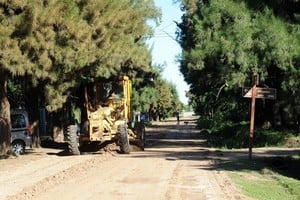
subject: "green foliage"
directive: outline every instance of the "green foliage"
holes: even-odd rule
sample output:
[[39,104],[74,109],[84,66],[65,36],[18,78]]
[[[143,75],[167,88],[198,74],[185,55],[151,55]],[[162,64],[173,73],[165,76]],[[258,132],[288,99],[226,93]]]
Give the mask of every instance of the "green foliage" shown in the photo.
[[176,86],[174,83],[169,83],[169,88],[170,86],[172,100],[171,104],[172,104],[170,109],[169,111],[169,115],[172,114],[173,116],[177,113],[181,113],[184,108],[184,106],[182,102],[180,101]]
[[199,119],[198,117],[197,124],[197,128],[202,129],[204,129],[209,130],[212,126],[213,128],[214,122],[215,121],[206,117],[200,117]]
[[161,80],[158,80],[155,86],[155,88],[158,92],[159,93],[159,97],[157,103],[156,111],[154,111],[155,114],[155,112],[159,113],[160,116],[166,117],[169,111],[172,107],[172,98],[173,96],[170,85],[165,81]]
[[101,77],[107,78],[125,73],[133,78],[139,74],[151,71],[151,56],[145,41],[152,33],[151,27],[147,24],[147,20],[158,20],[160,15],[152,0],[136,0],[106,1],[102,0],[92,1],[81,0],[77,1],[61,1],[57,0],[51,1],[40,1],[36,0],[16,1],[0,0],[0,68],[13,75],[23,76],[27,75],[32,82],[34,86],[43,85],[48,110],[55,110],[63,105],[73,88],[78,86],[82,83],[92,81],[96,78]]
[[[229,122],[220,125],[222,126],[220,127],[214,128],[218,130],[215,130],[209,134],[208,139],[208,145],[221,148],[230,148],[228,149],[235,148],[244,148],[248,147],[249,142],[249,126],[247,126],[239,124],[235,124]],[[256,145],[256,141],[255,139],[255,143]]]
[[290,136],[288,131],[286,131],[280,130],[282,131],[270,130],[261,128],[257,128],[258,129],[255,129],[254,141],[254,145],[255,147],[259,147],[278,146],[283,146],[286,142],[287,138]]
[[178,39],[183,49],[180,60],[181,64],[180,69],[190,87],[189,95],[196,112],[202,115],[206,115],[216,120],[237,122],[249,119],[249,102],[241,97],[241,86],[251,86],[252,74],[256,73],[260,75],[260,87],[270,87],[278,89],[276,102],[264,101],[257,104],[258,115],[256,121],[261,124],[267,121],[272,122],[272,127],[279,126],[286,127],[291,124],[298,126],[300,119],[299,94],[300,62],[300,40],[299,1],[261,1],[239,0],[226,0],[222,1],[214,0],[209,1],[195,0],[182,0],[182,6],[185,12],[182,22],[178,26],[179,30]]
[[157,102],[159,98],[159,93],[155,88],[151,87],[144,87],[140,92],[136,91],[134,91],[133,96],[133,105],[135,109],[135,110],[139,111],[143,113],[148,113],[151,108],[152,110],[152,107],[157,107]]
[[[197,128],[207,131],[207,143],[209,146],[221,148],[247,148],[249,145],[249,129],[250,127],[249,122],[243,121],[237,123],[237,122],[217,120],[203,117],[200,117],[197,121]],[[256,128],[254,132],[254,147],[278,146],[282,146],[286,144],[291,135],[289,131],[282,131],[284,130],[277,131],[272,129]]]
[[141,87],[133,92],[133,107],[136,111],[149,114],[151,119],[159,119],[174,115],[177,112],[181,112],[183,106],[179,99],[176,88],[173,84],[159,77],[151,81],[146,85]]
[[25,85],[23,81],[21,80],[15,79],[17,80],[8,80],[7,86],[8,90],[8,99],[11,105],[9,106],[14,107],[24,107],[24,104],[26,100],[25,91]]
[[192,112],[193,111],[193,107],[190,105],[183,105],[183,109],[188,112]]

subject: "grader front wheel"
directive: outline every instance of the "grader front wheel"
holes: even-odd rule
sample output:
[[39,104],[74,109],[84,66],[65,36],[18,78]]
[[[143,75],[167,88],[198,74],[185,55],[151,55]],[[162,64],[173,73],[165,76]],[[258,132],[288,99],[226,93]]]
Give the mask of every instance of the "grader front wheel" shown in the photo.
[[119,140],[120,152],[124,154],[129,154],[130,152],[130,147],[128,133],[126,126],[127,125],[120,125],[118,129],[119,135]]
[[75,125],[69,125],[67,129],[67,138],[68,150],[71,156],[72,155],[80,155],[79,147],[77,139],[77,134],[76,130],[77,130]]

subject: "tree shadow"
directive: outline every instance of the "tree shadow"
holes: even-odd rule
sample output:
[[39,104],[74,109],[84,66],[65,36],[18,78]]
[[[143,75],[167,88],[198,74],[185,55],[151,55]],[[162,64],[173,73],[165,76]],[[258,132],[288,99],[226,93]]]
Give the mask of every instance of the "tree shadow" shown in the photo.
[[235,159],[219,162],[217,166],[223,170],[230,171],[235,171],[239,172],[244,171],[255,171],[259,173],[265,173],[266,169],[269,169],[275,172],[284,176],[300,180],[300,173],[299,169],[300,165],[300,159],[296,159],[289,156],[274,156],[270,157],[258,157],[254,159],[251,160],[247,159],[237,160]]
[[[274,148],[254,148],[252,154],[252,159],[249,161],[249,151],[247,148],[241,149],[234,149],[224,150],[209,148],[206,141],[206,134],[196,129],[194,125],[187,125],[186,129],[180,129],[175,126],[161,123],[159,126],[151,127],[150,131],[146,132],[146,147],[144,152],[132,155],[129,157],[144,158],[162,158],[171,162],[178,160],[189,160],[198,161],[209,160],[211,164],[208,166],[201,166],[201,164],[194,166],[200,169],[211,170],[239,171],[250,170],[255,170],[260,171],[266,168],[268,168],[282,175],[300,180],[300,159],[294,159],[292,155],[300,155],[300,149]],[[182,147],[188,147],[185,149],[182,150]]]

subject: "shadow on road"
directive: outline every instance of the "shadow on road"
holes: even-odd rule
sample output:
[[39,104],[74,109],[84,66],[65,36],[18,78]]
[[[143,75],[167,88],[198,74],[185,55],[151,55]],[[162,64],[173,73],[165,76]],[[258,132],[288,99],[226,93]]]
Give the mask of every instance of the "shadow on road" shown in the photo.
[[[220,167],[224,170],[233,171],[251,170],[255,166],[258,170],[262,170],[264,166],[271,168],[283,175],[300,180],[300,160],[291,158],[292,155],[300,155],[300,149],[274,148],[261,148],[253,149],[252,160],[249,160],[248,149],[238,149],[222,150],[210,148],[206,145],[206,141],[205,134],[196,128],[195,122],[191,119],[187,124],[182,123],[178,125],[175,119],[162,122],[154,123],[154,125],[147,128],[146,132],[146,147],[145,152],[133,155],[130,157],[139,157],[164,158],[169,161],[184,160],[189,160],[198,161],[209,160],[211,164],[208,166],[200,166],[194,166],[202,169],[213,170]],[[232,163],[232,167],[226,168],[221,167],[225,163],[229,164]],[[263,165],[257,165],[257,163],[263,163]]]

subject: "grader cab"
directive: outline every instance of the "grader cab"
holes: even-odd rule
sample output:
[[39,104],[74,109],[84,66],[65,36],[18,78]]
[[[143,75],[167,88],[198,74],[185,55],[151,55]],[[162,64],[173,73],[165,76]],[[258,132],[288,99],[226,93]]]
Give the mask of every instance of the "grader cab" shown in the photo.
[[123,76],[116,79],[104,80],[98,81],[89,86],[85,86],[83,90],[84,105],[81,111],[81,117],[80,132],[78,133],[75,125],[68,126],[67,132],[67,136],[69,152],[74,155],[80,154],[80,149],[89,146],[99,146],[104,143],[115,142],[120,148],[120,152],[128,154],[131,150],[130,144],[131,142],[143,149],[145,129],[142,123],[133,121],[131,102],[132,86],[131,81],[127,76]]

